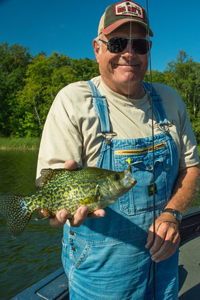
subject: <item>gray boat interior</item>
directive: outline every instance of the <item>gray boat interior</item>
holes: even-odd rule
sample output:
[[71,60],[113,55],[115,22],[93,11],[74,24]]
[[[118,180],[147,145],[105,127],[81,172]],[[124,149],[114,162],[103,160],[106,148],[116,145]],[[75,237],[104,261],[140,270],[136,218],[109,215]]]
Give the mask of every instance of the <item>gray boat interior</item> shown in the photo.
[[196,300],[200,299],[200,213],[198,212],[187,216],[183,221],[180,228],[181,234],[181,239],[179,259],[179,300]]

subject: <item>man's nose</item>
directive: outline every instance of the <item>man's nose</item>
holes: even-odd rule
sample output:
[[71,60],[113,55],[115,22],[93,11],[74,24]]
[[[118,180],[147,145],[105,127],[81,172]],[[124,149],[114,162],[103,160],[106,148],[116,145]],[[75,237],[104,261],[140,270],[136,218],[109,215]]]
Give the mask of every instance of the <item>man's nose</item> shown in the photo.
[[133,57],[137,55],[137,54],[133,48],[132,45],[132,41],[130,40],[129,39],[126,47],[123,52],[123,53],[125,56],[129,56]]

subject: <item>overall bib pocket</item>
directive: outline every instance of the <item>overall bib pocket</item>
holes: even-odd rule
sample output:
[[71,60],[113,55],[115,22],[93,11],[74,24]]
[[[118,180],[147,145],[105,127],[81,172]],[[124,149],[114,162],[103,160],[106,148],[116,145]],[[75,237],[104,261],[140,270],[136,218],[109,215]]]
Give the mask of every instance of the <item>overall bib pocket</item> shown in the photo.
[[[152,147],[148,147],[141,149],[130,149],[118,150],[114,151],[115,165],[117,171],[121,171],[127,168],[130,163],[132,172],[132,173],[137,183],[128,193],[119,198],[120,211],[127,215],[131,216],[149,211],[153,209],[153,166]],[[164,207],[168,200],[167,190],[166,173],[167,165],[170,163],[168,147],[166,142],[162,142],[162,143],[155,145],[154,159],[155,177],[155,193],[156,209],[159,209],[160,207]]]

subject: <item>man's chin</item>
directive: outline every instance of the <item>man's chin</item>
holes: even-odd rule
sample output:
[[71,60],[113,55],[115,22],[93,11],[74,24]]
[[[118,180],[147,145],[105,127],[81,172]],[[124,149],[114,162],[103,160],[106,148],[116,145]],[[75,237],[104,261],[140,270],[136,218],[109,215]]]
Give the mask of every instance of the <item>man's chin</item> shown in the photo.
[[130,88],[130,85],[137,85],[138,83],[138,87],[139,87],[141,83],[135,75],[136,74],[132,74],[132,73],[130,74],[126,74],[125,76],[121,77],[120,83]]

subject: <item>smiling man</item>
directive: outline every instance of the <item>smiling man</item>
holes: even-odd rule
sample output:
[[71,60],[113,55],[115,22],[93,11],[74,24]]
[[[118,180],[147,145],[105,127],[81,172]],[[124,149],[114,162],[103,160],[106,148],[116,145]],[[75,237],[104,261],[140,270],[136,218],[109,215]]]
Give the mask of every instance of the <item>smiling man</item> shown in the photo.
[[[62,168],[75,169],[77,164],[121,171],[130,166],[137,183],[126,195],[119,198],[117,202],[104,210],[98,210],[89,215],[85,206],[79,207],[75,216],[68,220],[68,212],[63,209],[50,222],[51,226],[56,227],[64,226],[62,260],[69,282],[70,300],[100,300],[104,299],[123,300],[149,300],[153,298],[152,265],[156,261],[156,300],[178,300],[178,265],[179,225],[183,216],[195,195],[198,176],[198,158],[194,134],[183,102],[177,92],[165,85],[153,83],[153,117],[155,150],[153,162],[152,147],[152,121],[151,104],[148,94],[151,85],[142,81],[148,66],[149,52],[152,46],[149,36],[153,37],[153,32],[148,26],[148,21],[145,10],[139,5],[131,1],[124,1],[108,7],[102,17],[99,26],[98,37],[93,41],[93,45],[101,76],[92,79],[88,82],[78,82],[68,85],[59,92],[49,112],[42,137],[38,160],[38,177],[42,168]],[[155,230],[155,242],[153,238],[153,190],[155,186],[155,211],[156,215]],[[153,164],[155,165],[155,184],[153,180]]]
[[[143,98],[144,94],[144,90],[141,83],[148,67],[148,57],[149,53],[148,49],[152,45],[148,41],[147,32],[141,25],[132,23],[126,23],[117,28],[112,32],[106,35],[100,32],[98,39],[94,40],[93,45],[101,76],[102,81],[115,92],[133,99]],[[112,43],[111,49],[116,42],[118,47],[121,47],[122,51],[119,51],[118,48],[114,48],[114,53],[109,51],[106,45],[108,45]],[[140,47],[144,47],[146,53],[139,55],[138,54]],[[100,48],[99,41],[106,44]]]

